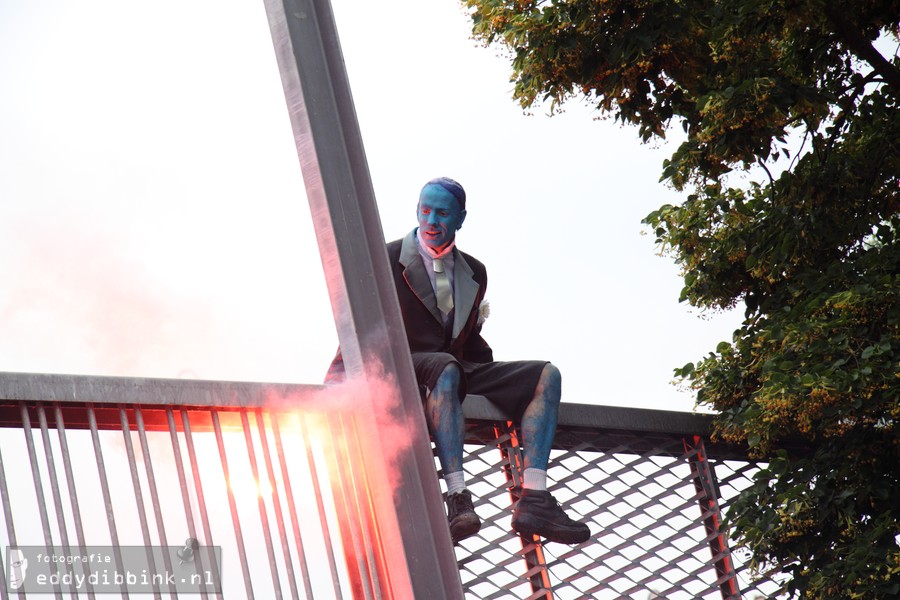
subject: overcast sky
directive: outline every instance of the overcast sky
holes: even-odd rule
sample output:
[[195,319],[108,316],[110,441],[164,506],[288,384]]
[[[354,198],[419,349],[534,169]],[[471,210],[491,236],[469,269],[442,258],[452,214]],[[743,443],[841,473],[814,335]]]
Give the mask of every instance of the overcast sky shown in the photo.
[[[337,342],[262,1],[164,0],[151,4],[119,0],[3,0],[0,9],[0,370],[320,383]],[[703,317],[677,302],[681,281],[671,259],[657,256],[652,235],[642,235],[641,218],[663,203],[678,203],[681,197],[658,182],[662,162],[674,147],[640,145],[635,129],[618,126],[577,101],[552,118],[542,108],[527,116],[511,97],[509,60],[471,40],[469,21],[457,1],[333,2],[386,238],[400,238],[413,227],[418,189],[431,177],[446,175],[461,181],[468,193],[468,218],[456,242],[488,265],[492,313],[483,331],[499,359],[536,358],[552,360],[563,372],[565,402],[692,410],[693,398],[671,385],[672,369],[702,356],[731,335],[741,318],[737,313]]]

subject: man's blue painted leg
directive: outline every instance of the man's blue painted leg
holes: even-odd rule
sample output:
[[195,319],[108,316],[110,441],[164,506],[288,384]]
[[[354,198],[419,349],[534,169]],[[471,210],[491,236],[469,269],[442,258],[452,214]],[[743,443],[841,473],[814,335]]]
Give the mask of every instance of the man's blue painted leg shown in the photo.
[[590,531],[587,525],[571,519],[562,509],[553,496],[546,490],[546,471],[557,424],[561,392],[561,376],[557,368],[548,363],[543,369],[533,398],[522,417],[521,424],[523,443],[525,447],[524,458],[525,473],[523,490],[514,510],[511,527],[528,540],[537,535],[558,543],[579,544],[590,539]]
[[439,377],[434,389],[429,393],[425,403],[426,420],[434,440],[437,453],[448,489],[447,501],[448,521],[452,540],[456,543],[475,534],[480,530],[481,522],[474,510],[471,493],[465,487],[463,467],[463,445],[465,434],[465,418],[462,409],[459,387],[462,374],[457,364],[449,364]]
[[524,456],[524,467],[540,469],[546,471],[558,420],[558,412],[561,396],[561,375],[558,369],[553,365],[548,363],[543,370],[535,390],[534,397],[523,414],[521,421],[521,427],[525,449]]
[[449,364],[440,375],[434,388],[428,395],[425,402],[425,415],[430,432],[433,437],[440,464],[445,474],[462,471],[463,444],[465,433],[465,420],[459,392],[461,374],[459,366],[455,364]]

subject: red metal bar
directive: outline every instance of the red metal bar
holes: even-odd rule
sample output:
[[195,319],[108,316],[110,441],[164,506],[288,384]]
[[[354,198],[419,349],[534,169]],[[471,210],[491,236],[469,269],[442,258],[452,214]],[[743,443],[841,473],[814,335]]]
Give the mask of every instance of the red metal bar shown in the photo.
[[708,460],[702,436],[695,435],[690,438],[684,438],[685,449],[691,469],[691,473],[697,494],[697,500],[700,506],[702,519],[706,532],[716,574],[716,582],[719,586],[723,600],[741,600],[736,575],[727,541],[727,531],[723,530],[714,472]]
[[[524,456],[519,442],[517,430],[512,422],[506,422],[502,430],[498,425],[494,426],[495,434],[498,440],[503,440],[497,445],[503,457],[502,465],[509,485],[509,492],[512,506],[518,501],[523,479],[524,467]],[[544,598],[548,600],[553,600],[552,586],[550,579],[543,547],[540,537],[535,535],[530,541],[520,536],[525,564],[525,576],[529,579],[534,594],[528,598]]]

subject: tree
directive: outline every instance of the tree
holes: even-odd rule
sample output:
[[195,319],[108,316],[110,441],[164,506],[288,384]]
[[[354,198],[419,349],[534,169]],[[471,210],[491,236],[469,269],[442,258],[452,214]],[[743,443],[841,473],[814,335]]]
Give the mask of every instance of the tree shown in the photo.
[[645,217],[659,244],[681,266],[684,282],[681,300],[711,311],[745,304],[745,320],[730,342],[723,342],[708,356],[675,371],[695,388],[698,403],[716,410],[716,436],[744,444],[768,462],[727,513],[738,541],[752,551],[754,564],[789,574],[786,590],[793,598],[895,598],[900,592],[900,550],[895,537],[900,531],[900,438],[900,107],[900,62],[896,53],[900,6],[896,0],[467,0],[475,37],[511,50],[515,98],[526,108],[548,102],[552,112],[571,97],[586,97],[603,114],[637,127],[644,142],[681,128],[684,141],[663,165],[662,179],[687,195],[681,206],[665,205]]

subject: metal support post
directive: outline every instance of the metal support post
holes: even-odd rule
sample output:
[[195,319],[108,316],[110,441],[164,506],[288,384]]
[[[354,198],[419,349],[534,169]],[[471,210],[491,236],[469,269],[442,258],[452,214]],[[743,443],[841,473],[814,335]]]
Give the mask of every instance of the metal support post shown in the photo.
[[[396,293],[390,271],[381,226],[331,7],[329,0],[266,0],[266,8],[337,328],[349,384],[358,392],[358,406],[373,417],[370,421],[375,431],[365,431],[366,475],[358,480],[376,483],[376,490],[354,489],[354,493],[367,494],[379,528],[375,551],[382,554],[389,573],[380,574],[394,597],[459,598],[464,597],[453,551]],[[402,431],[410,437],[408,445],[386,465],[379,432]],[[378,483],[391,479],[390,487]]]

